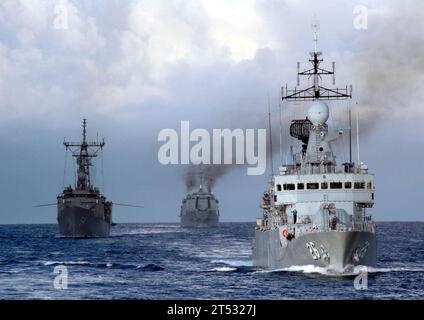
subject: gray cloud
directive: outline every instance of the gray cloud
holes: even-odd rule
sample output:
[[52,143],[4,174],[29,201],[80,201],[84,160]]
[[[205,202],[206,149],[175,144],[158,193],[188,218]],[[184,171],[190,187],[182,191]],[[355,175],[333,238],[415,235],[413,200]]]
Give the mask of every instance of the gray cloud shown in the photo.
[[367,130],[383,118],[393,121],[397,118],[410,118],[423,115],[422,109],[417,106],[424,98],[424,94],[418,85],[424,81],[424,63],[422,42],[424,42],[424,21],[418,12],[423,12],[424,4],[416,1],[409,1],[402,3],[395,1],[390,1],[387,5],[386,10],[381,13],[377,12],[369,16],[369,29],[362,32],[361,36],[353,40],[352,53],[356,57],[352,65],[358,84],[357,101],[364,119],[362,127]]

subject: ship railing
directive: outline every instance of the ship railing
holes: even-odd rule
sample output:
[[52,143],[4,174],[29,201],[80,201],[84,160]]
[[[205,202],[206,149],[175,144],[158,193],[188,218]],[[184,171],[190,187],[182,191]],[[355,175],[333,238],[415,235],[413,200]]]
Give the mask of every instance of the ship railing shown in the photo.
[[261,218],[257,218],[256,221],[256,229],[265,230],[269,228],[269,223],[268,219]]
[[354,219],[353,224],[354,228],[353,226],[354,231],[372,232],[373,233],[375,232],[375,228],[374,223],[372,219],[372,216],[365,216],[362,218],[358,219]]
[[[346,231],[353,231],[353,227],[345,225],[337,225],[336,230],[337,231],[345,232]],[[329,229],[330,232],[331,230],[331,228],[327,228]]]
[[299,170],[299,167],[295,165],[284,165],[284,166],[286,169],[285,174],[288,175],[296,174]]

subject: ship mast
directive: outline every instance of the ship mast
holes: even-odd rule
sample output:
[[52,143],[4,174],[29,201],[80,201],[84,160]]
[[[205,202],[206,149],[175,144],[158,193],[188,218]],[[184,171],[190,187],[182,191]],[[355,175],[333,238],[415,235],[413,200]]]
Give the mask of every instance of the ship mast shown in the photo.
[[319,23],[316,21],[311,25],[314,33],[314,51],[309,53],[311,57],[308,61],[312,64],[312,68],[300,72],[300,62],[297,63],[298,72],[297,73],[297,86],[300,86],[300,76],[307,76],[309,78],[313,77],[313,85],[305,89],[299,89],[296,87],[293,89],[287,89],[287,83],[285,87],[282,88],[282,100],[293,101],[308,101],[320,99],[321,100],[342,100],[351,98],[352,87],[340,88],[330,88],[322,86],[320,83],[322,76],[333,75],[333,85],[335,85],[335,62],[332,62],[332,70],[327,70],[320,67],[320,65],[323,61],[322,57],[322,52],[317,50]]
[[98,152],[102,149],[105,144],[104,137],[101,142],[98,141],[88,142],[86,137],[87,121],[86,119],[83,119],[82,124],[82,142],[70,142],[64,141],[63,143],[67,150],[70,150],[72,154],[76,159],[76,162],[78,167],[77,171],[77,175],[75,183],[75,190],[89,190],[94,188],[91,184],[90,168],[92,165],[91,159],[97,157]]
[[203,186],[203,174],[202,170],[199,174],[200,180],[200,184],[199,189],[202,190]]
[[[319,22],[315,20],[312,24],[313,33],[314,51],[310,52],[310,57],[309,61],[313,67],[311,68],[300,72],[300,62],[297,63],[297,86],[292,89],[288,89],[287,84],[282,89],[282,101],[305,101],[328,100],[344,100],[351,99],[352,95],[352,86],[347,86],[344,88],[331,88],[323,85],[322,80],[323,76],[332,76],[332,82],[335,86],[335,62],[332,62],[332,69],[330,70],[325,69],[320,66],[323,61],[322,57],[322,52],[318,50],[318,40]],[[302,159],[305,158],[307,151],[309,138],[314,126],[308,117],[305,119],[301,119],[293,120],[290,126],[290,135],[302,141]],[[298,87],[300,86],[300,76],[305,76],[309,79],[312,78],[313,80],[312,86],[303,89]],[[321,129],[324,133],[328,133],[328,127],[326,123],[320,124]]]

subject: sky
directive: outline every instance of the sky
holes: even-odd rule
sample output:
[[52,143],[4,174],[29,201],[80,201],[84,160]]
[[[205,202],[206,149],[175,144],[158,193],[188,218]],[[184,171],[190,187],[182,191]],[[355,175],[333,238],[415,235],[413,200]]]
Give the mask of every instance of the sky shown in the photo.
[[[94,173],[99,186],[110,201],[144,205],[144,209],[114,207],[115,222],[177,222],[181,202],[186,192],[183,176],[185,168],[177,165],[165,166],[158,162],[158,133],[165,128],[179,129],[181,120],[189,120],[191,128],[266,128],[269,96],[274,129],[279,126],[280,87],[285,84],[296,85],[296,61],[306,68],[309,51],[313,48],[311,22],[320,20],[318,49],[324,53],[324,66],[331,67],[331,61],[336,61],[336,79],[338,87],[353,84],[352,107],[360,116],[360,156],[375,175],[376,191],[374,208],[369,211],[377,221],[422,221],[424,126],[423,90],[424,70],[424,5],[422,1],[371,0],[367,1],[247,0],[55,0],[32,1],[18,0],[1,0],[0,5],[0,190],[1,199],[0,223],[56,223],[56,207],[32,208],[37,204],[54,203],[63,186],[73,182],[71,157],[66,158],[62,139],[79,140],[82,118],[87,118],[89,137],[106,137],[102,175],[99,162]],[[245,167],[234,166],[217,180],[214,193],[220,201],[221,221],[253,221],[260,214],[259,203],[261,194],[265,190],[269,172],[260,176],[247,176]],[[306,104],[287,105],[283,104],[283,162],[291,145],[299,144],[285,132],[290,119],[305,117]],[[346,124],[347,104],[331,102],[330,128]],[[339,160],[347,159],[346,138],[334,147]],[[281,161],[277,140],[274,144],[274,171]],[[366,11],[366,22],[357,16]]]

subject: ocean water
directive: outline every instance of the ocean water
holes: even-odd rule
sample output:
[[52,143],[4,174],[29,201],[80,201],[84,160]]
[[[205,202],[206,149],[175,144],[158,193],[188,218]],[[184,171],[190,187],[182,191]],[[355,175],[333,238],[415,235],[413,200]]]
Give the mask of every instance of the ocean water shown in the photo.
[[[175,224],[118,224],[112,228],[111,237],[102,239],[58,239],[57,225],[0,225],[0,299],[424,299],[424,223],[386,222],[377,224],[378,246],[378,265],[368,277],[368,289],[356,290],[354,286],[354,275],[347,277],[334,276],[322,269],[309,266],[297,267],[270,272],[254,268],[251,262],[251,247],[254,223],[223,223],[220,227],[212,229],[184,229]],[[57,289],[54,285],[56,269],[65,266],[67,271],[67,289]]]

